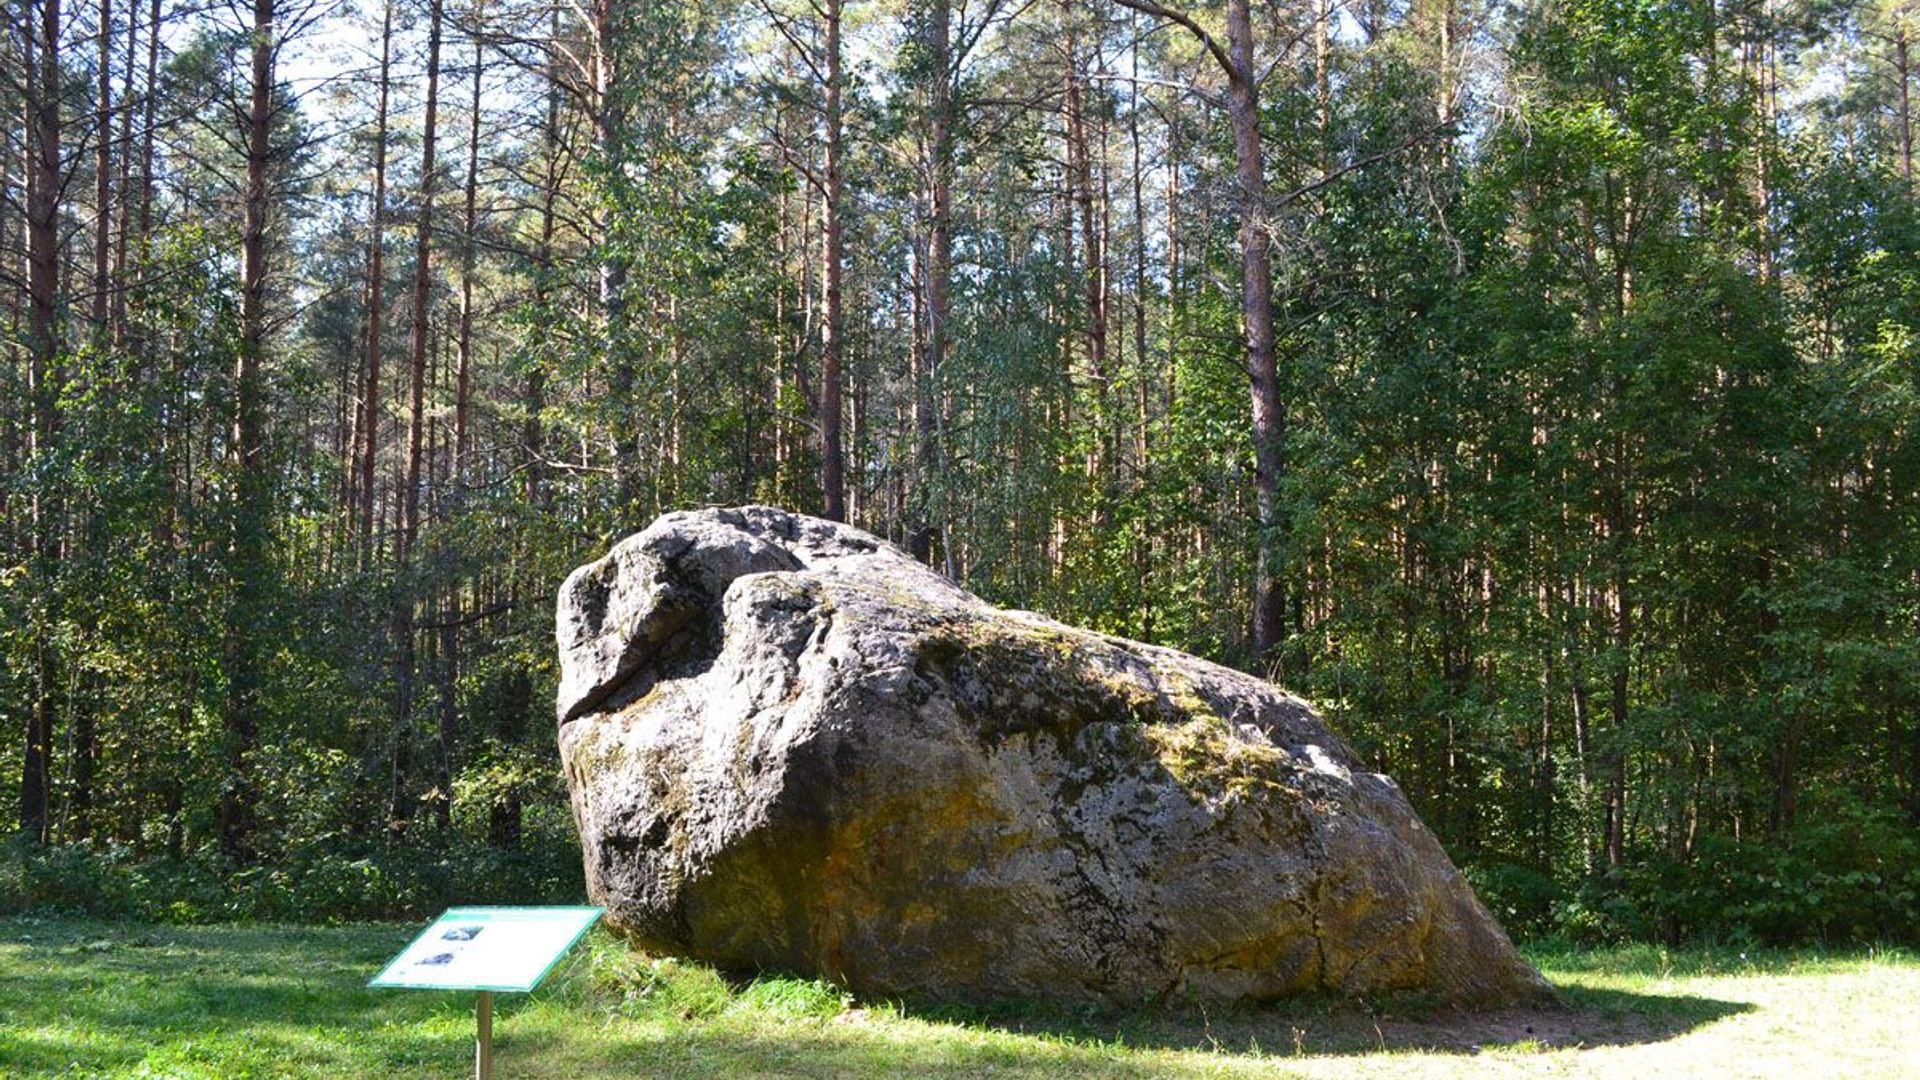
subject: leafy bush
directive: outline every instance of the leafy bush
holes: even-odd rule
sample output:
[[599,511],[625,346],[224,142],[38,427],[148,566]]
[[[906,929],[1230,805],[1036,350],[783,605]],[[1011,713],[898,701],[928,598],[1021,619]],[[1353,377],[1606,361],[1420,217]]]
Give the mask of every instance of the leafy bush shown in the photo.
[[1559,929],[1556,916],[1568,899],[1567,889],[1549,875],[1535,868],[1513,863],[1496,862],[1469,866],[1464,871],[1480,900],[1510,934],[1521,937],[1533,937]]
[[178,861],[136,854],[126,848],[93,849],[79,845],[42,848],[10,842],[0,867],[0,914],[55,913],[179,923],[253,920],[326,923],[388,919],[417,919],[459,903],[575,903],[584,891],[577,847],[552,840],[527,850],[503,851],[455,838],[440,851],[314,846],[298,849],[276,863],[233,868],[214,857],[197,855]]
[[1899,816],[1844,799],[1830,799],[1781,836],[1740,839],[1712,835],[1703,838],[1695,862],[1684,867],[1667,858],[1651,861],[1634,882],[1644,904],[1661,919],[1674,922],[1689,938],[1765,944],[1912,942],[1920,932],[1920,831]]

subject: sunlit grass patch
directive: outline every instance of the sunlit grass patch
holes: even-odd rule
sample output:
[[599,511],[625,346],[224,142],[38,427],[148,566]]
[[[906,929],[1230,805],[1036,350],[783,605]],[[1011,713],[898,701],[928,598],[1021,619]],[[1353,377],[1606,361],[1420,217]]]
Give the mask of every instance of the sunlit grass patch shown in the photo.
[[[535,994],[501,996],[495,1036],[502,1077],[1032,1077],[1475,1077],[1486,1075],[1920,1078],[1920,1058],[1911,1053],[1912,1001],[1920,999],[1920,960],[1904,951],[1774,952],[1634,946],[1594,950],[1551,944],[1529,951],[1565,997],[1567,1008],[1464,1014],[1412,999],[1365,1002],[1310,999],[1258,1010],[1180,1006],[1119,1012],[1014,1004],[996,1008],[928,1008],[852,996],[825,982],[782,976],[734,979],[701,964],[640,954],[596,930]],[[418,927],[182,927],[16,919],[0,921],[0,1077],[378,1077],[384,1080],[455,1076],[471,1067],[472,994],[366,989],[365,982]]]

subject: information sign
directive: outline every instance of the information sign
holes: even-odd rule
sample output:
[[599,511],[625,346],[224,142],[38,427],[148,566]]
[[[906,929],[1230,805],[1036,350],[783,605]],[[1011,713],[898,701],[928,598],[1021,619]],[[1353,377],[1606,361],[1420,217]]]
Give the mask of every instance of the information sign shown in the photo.
[[600,907],[468,907],[448,909],[368,983],[373,987],[478,991],[476,1006],[475,1080],[493,1080],[492,1017],[494,992],[530,992],[604,911]]
[[518,992],[531,991],[603,912],[598,907],[466,907],[449,909],[389,963],[368,985],[375,987]]

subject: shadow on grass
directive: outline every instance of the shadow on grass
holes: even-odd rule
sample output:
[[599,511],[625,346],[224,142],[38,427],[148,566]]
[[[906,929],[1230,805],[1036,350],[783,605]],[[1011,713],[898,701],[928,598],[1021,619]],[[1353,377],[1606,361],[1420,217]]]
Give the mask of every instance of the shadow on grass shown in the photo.
[[1119,1043],[1139,1048],[1281,1055],[1355,1055],[1403,1050],[1470,1054],[1499,1046],[1530,1046],[1542,1049],[1636,1045],[1672,1039],[1729,1016],[1754,1010],[1752,1005],[1683,994],[1660,994],[1573,986],[1560,988],[1561,1003],[1478,1010],[1450,1007],[1411,997],[1373,1001],[1339,998],[1304,998],[1266,1006],[1209,1010],[1193,1005],[1173,1005],[1128,1012],[1065,1012],[1043,1006],[1014,1005],[996,1008],[905,1007],[900,1013],[932,1022],[980,1026],[1013,1033]]
[[[729,988],[709,969],[681,968],[655,997],[631,998],[632,984],[595,976],[593,949],[585,949],[537,995],[504,999],[498,1034],[503,1061],[516,1062],[514,1076],[927,1077],[1098,1075],[1125,1078],[1167,1075],[1165,1064],[1140,1059],[1140,1051],[1189,1051],[1267,1059],[1421,1050],[1463,1055],[1498,1047],[1568,1048],[1650,1043],[1671,1039],[1753,1006],[1698,997],[1567,985],[1561,1006],[1467,1013],[1419,1001],[1297,1000],[1268,1008],[1208,1010],[1181,1004],[1123,1012],[1079,1012],[1035,1005],[966,1009],[854,1003],[822,985],[774,979]],[[413,932],[412,928],[366,927],[332,930],[283,927],[170,928],[6,919],[0,932],[0,1075],[125,1075],[142,1070],[182,1076],[335,1075],[405,1078],[447,1075],[470,1055],[470,996],[370,991],[363,983]]]
[[[1079,1015],[1038,1007],[957,1010],[879,1004],[853,1007],[831,1019],[786,1020],[762,1014],[680,1024],[669,1015],[644,1018],[637,1027],[605,1031],[601,1043],[579,1058],[581,1032],[540,1025],[535,1015],[504,1025],[501,1061],[548,1064],[554,1075],[581,1079],[618,1076],[833,1078],[911,1077],[917,1080],[957,1080],[988,1075],[1019,1080],[1082,1076],[1127,1080],[1193,1075],[1239,1075],[1235,1063],[1261,1075],[1286,1076],[1290,1058],[1353,1058],[1351,1067],[1366,1068],[1360,1057],[1385,1051],[1438,1051],[1473,1071],[1473,1053],[1505,1047],[1532,1051],[1656,1042],[1678,1036],[1751,1006],[1688,996],[1577,990],[1563,1007],[1470,1013],[1406,1003],[1379,1012],[1348,1001],[1295,1002],[1279,1007],[1208,1012],[1161,1008],[1102,1015]],[[1198,1052],[1199,1060],[1171,1061],[1159,1052]]]

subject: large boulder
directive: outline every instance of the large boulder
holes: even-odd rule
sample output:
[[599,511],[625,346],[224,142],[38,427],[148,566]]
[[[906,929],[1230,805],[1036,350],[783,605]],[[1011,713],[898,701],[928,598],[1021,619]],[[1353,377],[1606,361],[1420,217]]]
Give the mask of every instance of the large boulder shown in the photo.
[[874,536],[843,525],[758,506],[668,514],[567,579],[558,606],[560,748],[583,846],[589,893],[612,925],[641,945],[741,970],[772,969],[825,977],[861,992],[926,1000],[1040,999],[1130,1005],[1155,999],[1260,1000],[1300,992],[1426,991],[1448,1000],[1488,1004],[1549,995],[1389,778],[1369,771],[1303,701],[1250,676],[1179,653],[988,605]]

